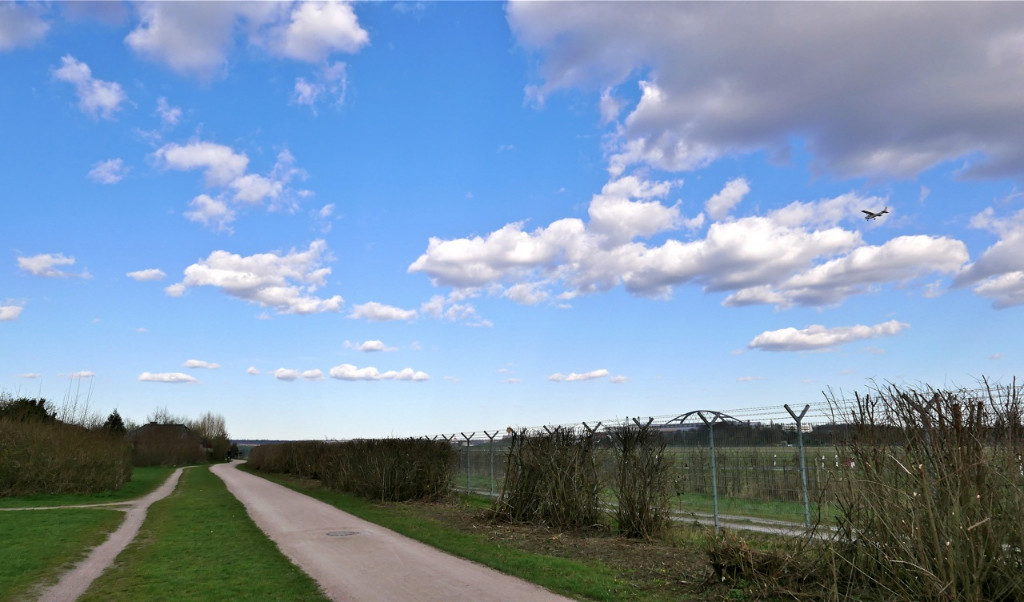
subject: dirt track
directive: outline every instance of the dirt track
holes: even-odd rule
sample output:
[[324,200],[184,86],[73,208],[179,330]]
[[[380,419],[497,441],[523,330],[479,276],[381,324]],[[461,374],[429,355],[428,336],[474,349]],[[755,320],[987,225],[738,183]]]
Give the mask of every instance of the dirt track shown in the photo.
[[[76,599],[84,593],[95,579],[113,562],[116,557],[135,537],[145,518],[148,507],[153,503],[169,495],[175,488],[183,469],[179,468],[162,484],[154,491],[134,502],[126,503],[126,518],[118,529],[111,534],[105,542],[93,549],[89,556],[60,578],[58,583],[40,593],[38,600],[46,602],[66,602]],[[59,506],[48,510],[59,511]]]
[[455,557],[276,484],[238,470],[235,463],[214,465],[210,470],[225,481],[229,490],[245,505],[251,518],[279,547],[297,565],[317,581],[333,600],[445,601],[530,600],[566,600],[561,597],[535,585],[472,562]]

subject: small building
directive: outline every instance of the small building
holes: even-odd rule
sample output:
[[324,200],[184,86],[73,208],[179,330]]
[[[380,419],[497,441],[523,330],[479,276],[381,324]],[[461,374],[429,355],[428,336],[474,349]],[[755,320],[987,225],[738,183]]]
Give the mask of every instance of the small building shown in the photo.
[[201,437],[183,424],[163,424],[152,422],[140,427],[129,436],[133,451],[133,463],[137,466],[176,466],[202,462],[206,456],[204,445]]

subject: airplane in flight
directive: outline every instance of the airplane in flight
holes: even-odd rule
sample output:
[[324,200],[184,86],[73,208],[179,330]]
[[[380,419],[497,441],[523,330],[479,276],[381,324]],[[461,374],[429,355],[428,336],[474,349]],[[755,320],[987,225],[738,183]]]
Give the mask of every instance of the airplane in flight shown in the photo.
[[873,220],[881,216],[881,215],[889,213],[887,207],[882,210],[882,211],[878,212],[874,212],[867,210],[862,210],[862,213],[866,214],[865,220]]

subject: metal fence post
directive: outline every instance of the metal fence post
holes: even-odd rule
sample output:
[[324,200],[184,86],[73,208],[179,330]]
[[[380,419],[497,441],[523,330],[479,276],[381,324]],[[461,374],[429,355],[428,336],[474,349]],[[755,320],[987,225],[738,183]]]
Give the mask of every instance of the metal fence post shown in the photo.
[[466,441],[465,455],[466,467],[466,493],[468,494],[470,491],[470,440],[475,434],[475,432],[471,433],[468,437],[463,431],[462,435]]
[[808,490],[806,465],[805,460],[805,453],[802,436],[802,420],[811,406],[807,404],[798,417],[788,404],[783,405],[787,411],[796,422],[800,466],[801,472],[804,513],[805,519],[805,528],[810,529],[809,495]]
[[716,534],[719,532],[719,512],[717,482],[715,446],[714,440],[713,429],[714,422],[720,417],[717,413],[710,422],[704,415],[703,412],[699,411],[697,413],[701,420],[709,427],[709,441],[711,465],[714,525]]
[[494,488],[495,484],[494,473],[494,437],[501,431],[496,431],[492,434],[490,434],[484,429],[484,433],[489,439],[489,493],[490,497],[494,498]]

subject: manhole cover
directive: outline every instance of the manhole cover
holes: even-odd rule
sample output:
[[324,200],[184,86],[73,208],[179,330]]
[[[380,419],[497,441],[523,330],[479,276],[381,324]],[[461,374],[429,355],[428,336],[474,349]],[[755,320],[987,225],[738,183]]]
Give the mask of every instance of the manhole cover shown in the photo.
[[331,531],[326,533],[328,536],[337,537],[341,537],[354,535],[358,533],[357,531]]

